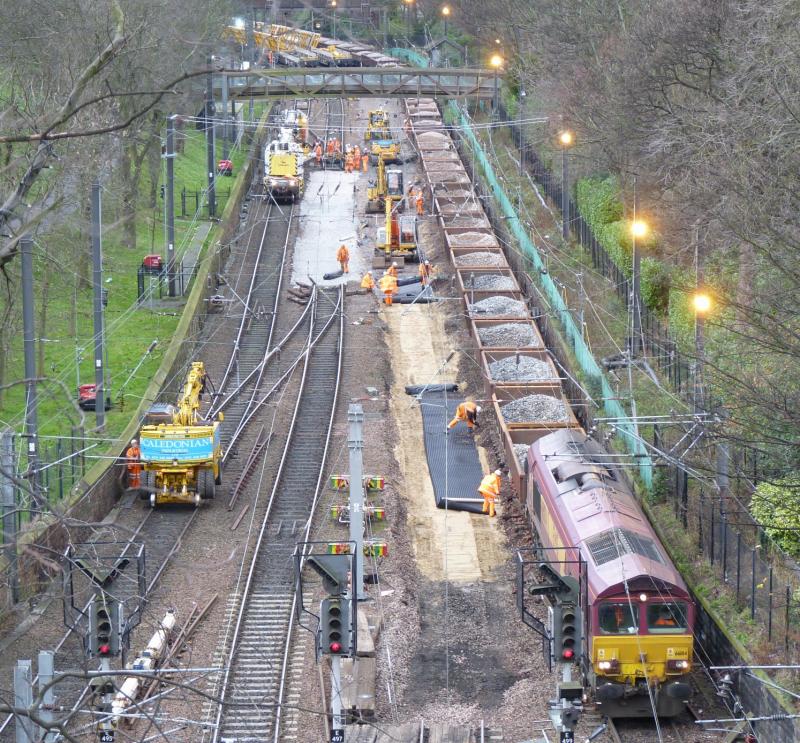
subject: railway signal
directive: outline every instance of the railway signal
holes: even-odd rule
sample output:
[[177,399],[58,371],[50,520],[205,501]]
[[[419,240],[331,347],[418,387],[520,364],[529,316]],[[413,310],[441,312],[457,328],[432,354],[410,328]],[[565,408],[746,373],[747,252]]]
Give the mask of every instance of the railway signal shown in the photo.
[[347,600],[336,597],[329,597],[322,600],[320,614],[319,653],[337,656],[350,656],[352,651],[349,604]]
[[98,593],[92,598],[89,613],[89,654],[93,657],[107,658],[119,655],[121,651],[120,633],[122,612],[121,603],[104,593]]

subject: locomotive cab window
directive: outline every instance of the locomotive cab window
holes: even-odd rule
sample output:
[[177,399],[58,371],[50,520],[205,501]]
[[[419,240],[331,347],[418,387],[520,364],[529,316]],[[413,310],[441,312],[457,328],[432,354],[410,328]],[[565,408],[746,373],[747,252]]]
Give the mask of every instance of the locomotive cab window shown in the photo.
[[635,605],[633,606],[628,602],[605,602],[599,605],[599,623],[600,629],[603,634],[637,634],[639,623]]
[[649,633],[669,633],[682,632],[684,633],[688,631],[687,612],[686,604],[682,602],[668,602],[651,604],[647,606],[647,625]]

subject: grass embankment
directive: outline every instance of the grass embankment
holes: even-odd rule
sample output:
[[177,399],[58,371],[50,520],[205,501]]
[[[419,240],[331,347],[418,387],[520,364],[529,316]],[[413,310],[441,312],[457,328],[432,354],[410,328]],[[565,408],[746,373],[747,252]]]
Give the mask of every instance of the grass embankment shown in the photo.
[[[122,431],[159,365],[180,317],[183,300],[168,300],[158,301],[137,305],[137,271],[144,255],[151,253],[165,254],[163,201],[159,198],[157,209],[140,209],[137,225],[137,249],[131,250],[121,245],[122,232],[114,217],[117,205],[114,194],[104,188],[103,209],[105,228],[103,234],[104,286],[108,291],[108,304],[105,311],[108,371],[113,408],[107,412],[106,429],[101,437],[111,439]],[[43,363],[39,373],[53,381],[40,385],[38,397],[39,426],[45,461],[54,459],[55,441],[48,437],[69,436],[79,417],[68,400],[75,399],[77,384],[94,382],[93,359],[93,289],[78,279],[75,266],[61,253],[43,248],[47,237],[43,236],[35,245],[36,336],[43,345]],[[204,133],[188,127],[178,135],[184,138],[184,148],[175,160],[176,208],[176,253],[179,258],[193,241],[199,225],[206,219],[204,206],[196,215],[181,216],[181,189],[203,191],[206,177],[206,149]],[[0,413],[0,424],[20,431],[24,416],[24,388],[20,384],[7,391]],[[8,381],[24,377],[23,339],[20,328],[13,341],[6,374]],[[217,213],[221,215],[233,179],[219,178]],[[235,174],[242,169],[247,154],[236,148],[231,154]],[[49,283],[47,290],[47,321],[43,330],[41,323],[42,297],[45,283]],[[142,177],[141,200],[145,202],[148,178]],[[94,413],[86,413],[87,432],[94,424]],[[159,340],[153,352],[147,356],[147,349],[154,340]],[[194,201],[187,198],[187,211],[194,211]],[[18,281],[21,268],[18,260],[14,266]]]

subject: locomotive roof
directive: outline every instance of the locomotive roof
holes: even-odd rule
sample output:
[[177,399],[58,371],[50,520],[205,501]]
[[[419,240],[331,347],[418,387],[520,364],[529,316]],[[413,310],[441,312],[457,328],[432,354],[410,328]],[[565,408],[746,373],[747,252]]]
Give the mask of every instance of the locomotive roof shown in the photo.
[[578,547],[587,563],[590,599],[622,593],[651,590],[688,594],[686,587],[618,468],[610,462],[610,456],[598,443],[590,439],[580,430],[564,429],[543,437],[531,447],[532,454],[537,460],[536,465],[548,482],[542,494],[559,519],[561,531],[567,535],[566,544]]

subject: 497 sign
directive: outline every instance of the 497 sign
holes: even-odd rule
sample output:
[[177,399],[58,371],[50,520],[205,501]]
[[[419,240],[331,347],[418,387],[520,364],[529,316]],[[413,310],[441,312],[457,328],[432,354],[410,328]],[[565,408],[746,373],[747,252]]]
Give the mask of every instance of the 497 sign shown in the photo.
[[330,743],[344,743],[344,730],[340,729],[332,729],[331,734]]
[[569,730],[565,730],[560,732],[560,743],[575,743],[574,731]]

